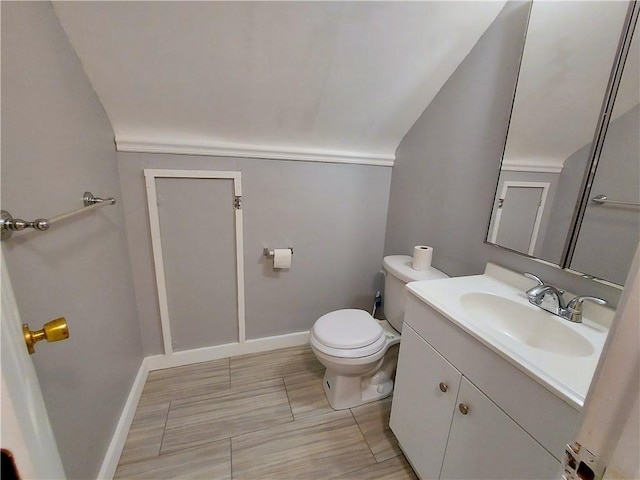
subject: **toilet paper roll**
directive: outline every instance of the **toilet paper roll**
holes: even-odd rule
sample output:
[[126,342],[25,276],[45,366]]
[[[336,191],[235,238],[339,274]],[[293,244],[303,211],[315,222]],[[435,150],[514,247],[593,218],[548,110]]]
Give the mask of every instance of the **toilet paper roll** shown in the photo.
[[412,266],[413,270],[422,271],[429,269],[431,265],[433,251],[433,247],[420,245],[414,247]]
[[274,249],[274,255],[273,260],[274,264],[274,268],[287,269],[291,267],[292,253],[291,249],[287,248],[283,249]]

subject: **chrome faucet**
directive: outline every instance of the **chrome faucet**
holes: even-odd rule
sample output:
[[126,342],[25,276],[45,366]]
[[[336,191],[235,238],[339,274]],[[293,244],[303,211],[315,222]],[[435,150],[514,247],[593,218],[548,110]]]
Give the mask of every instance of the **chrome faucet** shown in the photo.
[[590,301],[602,305],[607,305],[606,301],[600,298],[591,296],[577,296],[572,299],[565,305],[563,297],[564,291],[559,289],[555,286],[544,283],[540,278],[533,274],[527,272],[523,275],[538,282],[538,284],[525,292],[530,303],[539,307],[546,311],[572,322],[577,323],[582,323],[582,309],[584,301]]

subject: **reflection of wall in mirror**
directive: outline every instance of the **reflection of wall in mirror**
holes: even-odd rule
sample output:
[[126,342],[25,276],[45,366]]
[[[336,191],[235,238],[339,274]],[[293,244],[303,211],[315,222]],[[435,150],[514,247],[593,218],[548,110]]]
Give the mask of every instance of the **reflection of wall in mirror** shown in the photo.
[[[600,205],[590,202],[587,208],[570,268],[591,274],[618,284],[624,284],[630,263],[640,240],[640,208],[632,206]],[[628,112],[615,120],[610,124],[591,192],[590,198],[603,193],[613,200],[640,203],[640,146],[638,136],[640,129],[640,105],[637,105]]]
[[558,264],[560,263],[574,213],[576,202],[579,198],[585,170],[590,159],[591,141],[583,147],[571,155],[565,162],[558,183],[557,193],[551,211],[549,222],[554,228],[548,228],[542,246],[540,258]]
[[[640,99],[640,36],[636,32],[626,59],[623,76],[616,95],[614,107],[590,195],[606,194],[611,199],[636,202],[640,192],[640,148],[638,111]],[[640,232],[640,211],[637,207],[625,208],[597,205],[591,202],[587,207],[570,268],[620,284],[624,283],[629,265],[636,249]],[[554,227],[548,229],[541,257],[555,262],[561,259],[566,238],[564,233],[570,228],[577,199],[580,194],[585,171],[589,162],[592,146],[590,142],[571,154],[564,164],[550,223]]]
[[[605,207],[589,204],[572,264],[570,268],[603,278],[622,285],[627,275],[628,266],[637,246],[640,227],[640,216],[638,208]],[[640,128],[640,108],[637,104],[630,111],[613,121],[609,126],[598,169],[591,192],[591,197],[602,194],[625,201],[640,201],[640,157],[638,139]],[[554,228],[547,230],[540,258],[556,261],[560,259],[575,206],[576,199],[581,187],[591,148],[590,142],[568,158],[561,174],[550,220]],[[583,234],[585,227],[589,232]]]
[[627,9],[627,2],[554,2],[534,1],[532,6],[505,151],[504,159],[509,162],[546,161],[562,166],[562,161],[593,138],[594,133]]

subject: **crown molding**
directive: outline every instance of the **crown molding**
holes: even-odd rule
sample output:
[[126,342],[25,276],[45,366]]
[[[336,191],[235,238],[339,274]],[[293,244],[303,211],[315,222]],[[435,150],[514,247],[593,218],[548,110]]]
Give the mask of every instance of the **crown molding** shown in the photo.
[[501,167],[501,171],[519,171],[528,172],[551,173],[561,173],[564,165],[562,161],[557,161],[546,159],[535,160],[537,159],[516,160],[510,159],[512,160],[503,160]]
[[141,137],[131,137],[115,136],[116,150],[122,152],[177,154],[267,159],[272,160],[289,160],[364,165],[390,167],[394,166],[395,154],[372,154],[359,152],[341,151],[335,151],[320,149],[296,149],[265,147],[241,144],[229,144],[205,142],[189,142],[181,140],[171,140],[167,141]]

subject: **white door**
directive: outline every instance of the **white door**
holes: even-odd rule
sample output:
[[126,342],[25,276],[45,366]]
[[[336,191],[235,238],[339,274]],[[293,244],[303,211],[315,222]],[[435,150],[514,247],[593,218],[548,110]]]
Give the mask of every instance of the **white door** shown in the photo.
[[[2,273],[1,294],[2,298],[1,317],[1,355],[2,387],[1,394],[0,441],[2,449],[10,451],[13,456],[20,477],[26,479],[59,479],[66,478],[45,406],[33,363],[27,351],[21,327],[22,323],[4,260],[0,253],[0,261],[2,265]],[[30,319],[34,323],[44,323],[43,319]]]
[[440,477],[442,479],[487,479],[491,480],[530,479],[535,480],[560,478],[560,463],[535,440],[469,381],[463,377],[460,386]]
[[462,376],[455,368],[409,326],[405,324],[402,333],[402,341],[399,356],[390,422],[390,426],[411,464],[420,477],[424,479],[438,479],[444,456],[456,399]]
[[534,254],[550,184],[543,182],[533,182],[505,181],[497,206],[497,212],[492,231],[490,242],[523,253]]

